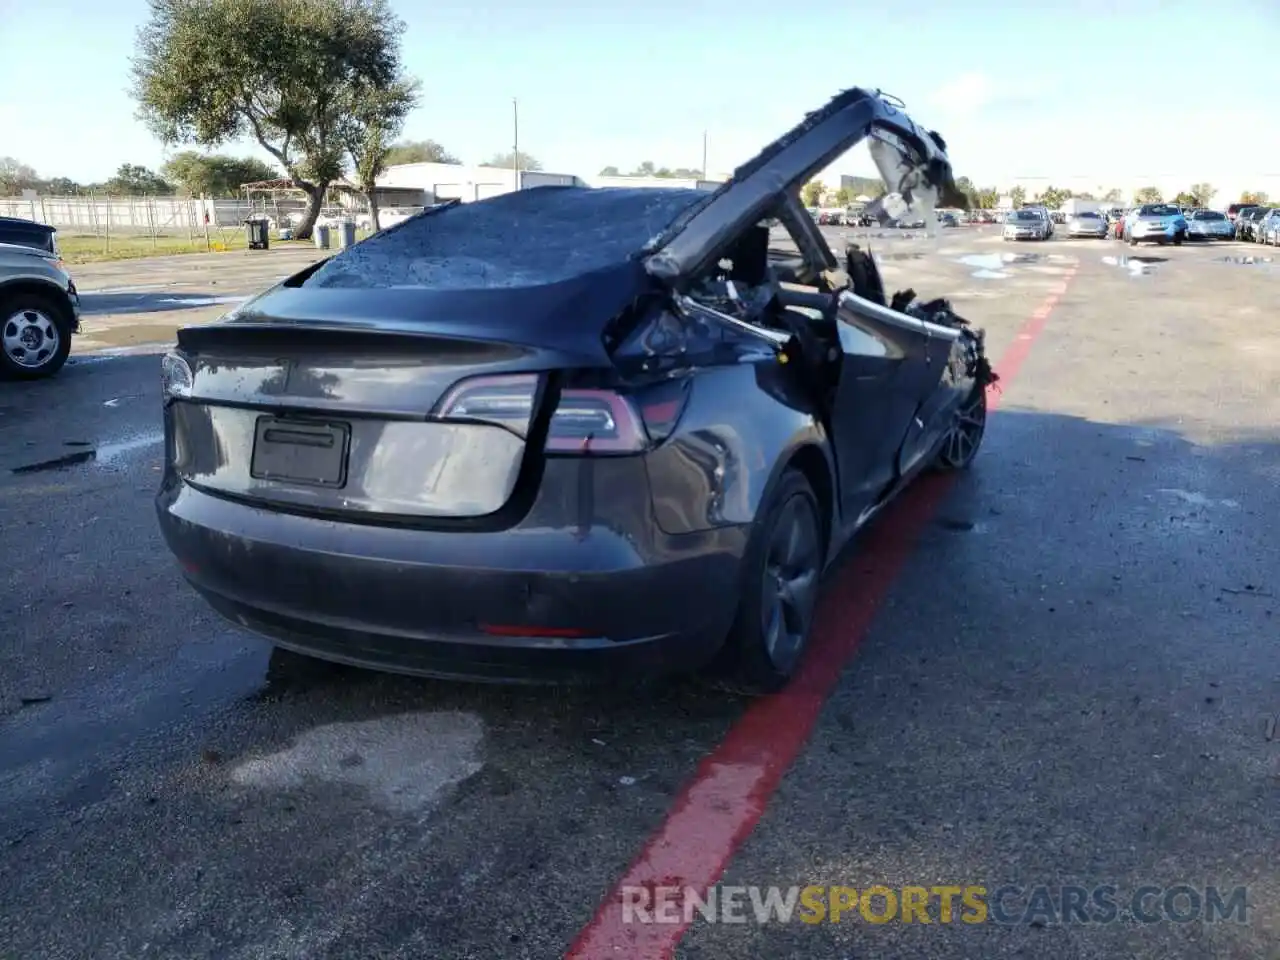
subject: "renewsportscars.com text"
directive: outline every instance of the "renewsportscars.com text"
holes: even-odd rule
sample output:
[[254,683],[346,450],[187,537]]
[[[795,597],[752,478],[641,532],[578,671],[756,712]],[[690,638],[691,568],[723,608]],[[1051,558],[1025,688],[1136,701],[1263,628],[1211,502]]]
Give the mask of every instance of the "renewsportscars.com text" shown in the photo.
[[698,919],[714,923],[861,923],[1065,924],[1233,922],[1247,923],[1250,906],[1246,888],[1142,885],[1126,892],[1109,883],[1090,887],[1069,885],[1014,886],[948,885],[891,887],[877,884],[864,887],[819,885],[777,887],[717,885],[704,891],[680,886],[635,886],[622,889],[623,920],[627,923],[690,924]]

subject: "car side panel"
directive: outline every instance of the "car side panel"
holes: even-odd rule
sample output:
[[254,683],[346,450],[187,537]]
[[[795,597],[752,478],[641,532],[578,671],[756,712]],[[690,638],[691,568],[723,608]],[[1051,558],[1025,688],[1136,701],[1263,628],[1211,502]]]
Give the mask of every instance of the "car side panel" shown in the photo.
[[675,434],[646,457],[657,525],[667,534],[680,534],[753,522],[773,483],[793,454],[804,446],[818,446],[830,472],[832,462],[825,429],[812,401],[789,367],[770,360],[704,369],[695,375],[687,406]]

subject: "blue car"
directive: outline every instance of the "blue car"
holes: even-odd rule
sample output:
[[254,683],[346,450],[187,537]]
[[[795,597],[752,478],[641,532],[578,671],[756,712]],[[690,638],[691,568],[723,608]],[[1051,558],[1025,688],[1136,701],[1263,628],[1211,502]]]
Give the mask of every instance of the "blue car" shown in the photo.
[[1172,204],[1155,203],[1141,205],[1127,216],[1124,223],[1124,234],[1123,239],[1133,246],[1142,241],[1180,244],[1185,240],[1188,232],[1188,225],[1185,217],[1180,208]]

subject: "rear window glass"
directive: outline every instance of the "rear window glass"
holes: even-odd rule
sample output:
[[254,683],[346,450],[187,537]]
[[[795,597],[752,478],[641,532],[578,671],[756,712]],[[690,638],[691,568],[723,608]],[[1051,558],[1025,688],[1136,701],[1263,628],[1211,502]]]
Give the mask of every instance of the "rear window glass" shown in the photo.
[[1041,215],[1031,210],[1020,210],[1012,213],[1011,215],[1015,220],[1032,221],[1038,221],[1042,219]]
[[1076,214],[1077,218],[1088,219],[1099,219],[1099,214],[1091,211],[1082,211]]
[[1175,206],[1167,204],[1151,204],[1141,207],[1138,212],[1139,216],[1173,216],[1182,212]]
[[1227,219],[1223,213],[1216,211],[1201,211],[1196,214],[1196,219],[1203,220],[1222,220]]
[[50,252],[55,252],[54,232],[34,223],[28,224],[0,223],[0,243],[13,244],[33,247]]
[[459,204],[405,221],[334,256],[304,282],[303,287],[472,289],[531,286],[554,283],[628,261],[695,204],[712,196],[709,192],[689,189],[540,187],[504,194],[485,201]]

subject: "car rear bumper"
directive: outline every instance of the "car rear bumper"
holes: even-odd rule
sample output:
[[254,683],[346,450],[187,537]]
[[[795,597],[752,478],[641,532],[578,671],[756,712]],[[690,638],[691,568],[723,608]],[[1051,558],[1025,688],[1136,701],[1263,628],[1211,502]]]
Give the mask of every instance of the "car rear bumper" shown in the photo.
[[1171,226],[1163,228],[1135,227],[1129,231],[1132,238],[1138,240],[1153,240],[1173,239],[1180,233],[1186,235],[1186,230]]
[[671,537],[649,528],[642,537],[599,525],[583,530],[531,526],[498,532],[445,532],[337,522],[255,507],[180,485],[163,490],[156,501],[161,530],[188,578],[219,614],[285,648],[359,666],[427,676],[525,682],[577,679],[616,671],[662,673],[690,669],[708,661],[723,641],[736,610],[741,559],[750,529],[742,525]]

